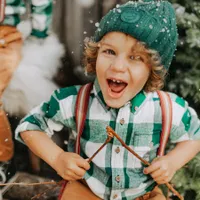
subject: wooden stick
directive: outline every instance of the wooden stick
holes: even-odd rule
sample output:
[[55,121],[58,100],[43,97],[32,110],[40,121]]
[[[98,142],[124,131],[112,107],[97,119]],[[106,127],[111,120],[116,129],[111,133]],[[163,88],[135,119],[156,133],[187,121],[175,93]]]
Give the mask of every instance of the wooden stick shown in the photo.
[[[124,148],[125,148],[129,151],[140,160],[141,160],[141,162],[148,166],[150,166],[150,163],[142,158],[134,151],[128,146],[125,143],[118,135],[110,126],[107,126],[106,128],[108,135],[112,135],[118,139]],[[170,183],[166,183],[165,185],[181,200],[185,200],[184,199],[178,192],[179,191],[176,191]]]
[[0,184],[0,186],[10,186],[8,185],[14,186],[18,186],[16,185],[21,186],[30,186],[45,185],[57,185],[61,182],[56,182],[52,181],[50,182],[46,182],[32,183],[21,183],[23,182],[19,183],[10,183]]
[[102,145],[101,146],[92,156],[92,157],[89,158],[88,163],[90,163],[95,156],[101,151],[106,144],[110,142],[113,137],[113,135],[108,134],[108,136],[104,144]]
[[43,192],[32,197],[31,200],[38,199],[39,198],[51,190],[51,191],[56,189],[57,187],[63,183],[63,181],[61,181],[57,183],[57,185],[52,188],[49,188],[47,189]]

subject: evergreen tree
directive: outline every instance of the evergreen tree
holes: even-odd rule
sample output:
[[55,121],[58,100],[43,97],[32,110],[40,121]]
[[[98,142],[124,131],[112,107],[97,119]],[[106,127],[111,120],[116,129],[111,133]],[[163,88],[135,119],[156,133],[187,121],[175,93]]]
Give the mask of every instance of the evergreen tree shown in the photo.
[[[192,0],[175,0],[173,1],[176,11],[177,19],[179,35],[179,40],[177,49],[176,56],[172,64],[169,72],[167,88],[170,91],[174,92],[187,99],[187,100],[196,110],[200,117],[200,108],[199,110],[200,102],[200,2]],[[184,167],[178,171],[173,180],[173,182],[178,190],[180,192],[185,196],[185,200],[200,200],[200,155],[197,155],[193,160]],[[184,151],[183,154],[184,157]]]
[[[185,98],[197,109],[200,105],[200,2],[195,1],[179,0],[174,0],[174,6],[176,10],[178,27],[179,35],[179,40],[175,59],[174,60],[169,71],[169,84],[167,84],[168,89],[176,93]],[[195,109],[199,112],[200,110]]]

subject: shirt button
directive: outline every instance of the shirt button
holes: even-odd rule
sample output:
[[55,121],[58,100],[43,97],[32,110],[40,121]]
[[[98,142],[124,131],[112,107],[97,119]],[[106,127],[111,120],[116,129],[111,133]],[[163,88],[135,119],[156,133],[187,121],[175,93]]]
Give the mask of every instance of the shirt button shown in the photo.
[[118,196],[116,193],[113,197],[113,199],[116,199]]
[[116,153],[119,153],[120,152],[120,148],[118,146],[115,150]]
[[119,175],[117,176],[116,176],[115,180],[118,182],[120,182],[120,178],[121,179]]
[[136,106],[134,108],[136,112],[138,109],[138,107]]
[[150,142],[149,146],[151,149],[154,145],[154,143],[152,142]]
[[123,125],[125,122],[124,118],[123,118],[120,120],[120,124]]

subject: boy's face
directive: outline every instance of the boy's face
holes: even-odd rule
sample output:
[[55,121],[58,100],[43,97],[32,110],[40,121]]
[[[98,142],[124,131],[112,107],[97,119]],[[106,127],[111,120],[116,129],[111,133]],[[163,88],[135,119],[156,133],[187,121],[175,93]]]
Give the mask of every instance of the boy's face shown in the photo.
[[126,104],[130,100],[143,88],[148,79],[150,72],[150,68],[147,63],[148,63],[148,56],[143,45],[137,41],[137,40],[130,36],[120,32],[110,32],[103,37],[99,44],[99,49],[96,64],[96,72],[98,81],[103,94],[104,99],[106,103],[109,107],[115,108],[119,108]]

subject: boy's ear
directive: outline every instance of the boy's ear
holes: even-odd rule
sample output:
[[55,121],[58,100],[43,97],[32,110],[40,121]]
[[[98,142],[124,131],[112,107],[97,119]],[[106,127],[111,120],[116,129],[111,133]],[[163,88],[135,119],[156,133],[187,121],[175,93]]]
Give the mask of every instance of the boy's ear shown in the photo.
[[97,46],[99,49],[101,47],[101,43],[99,42]]

